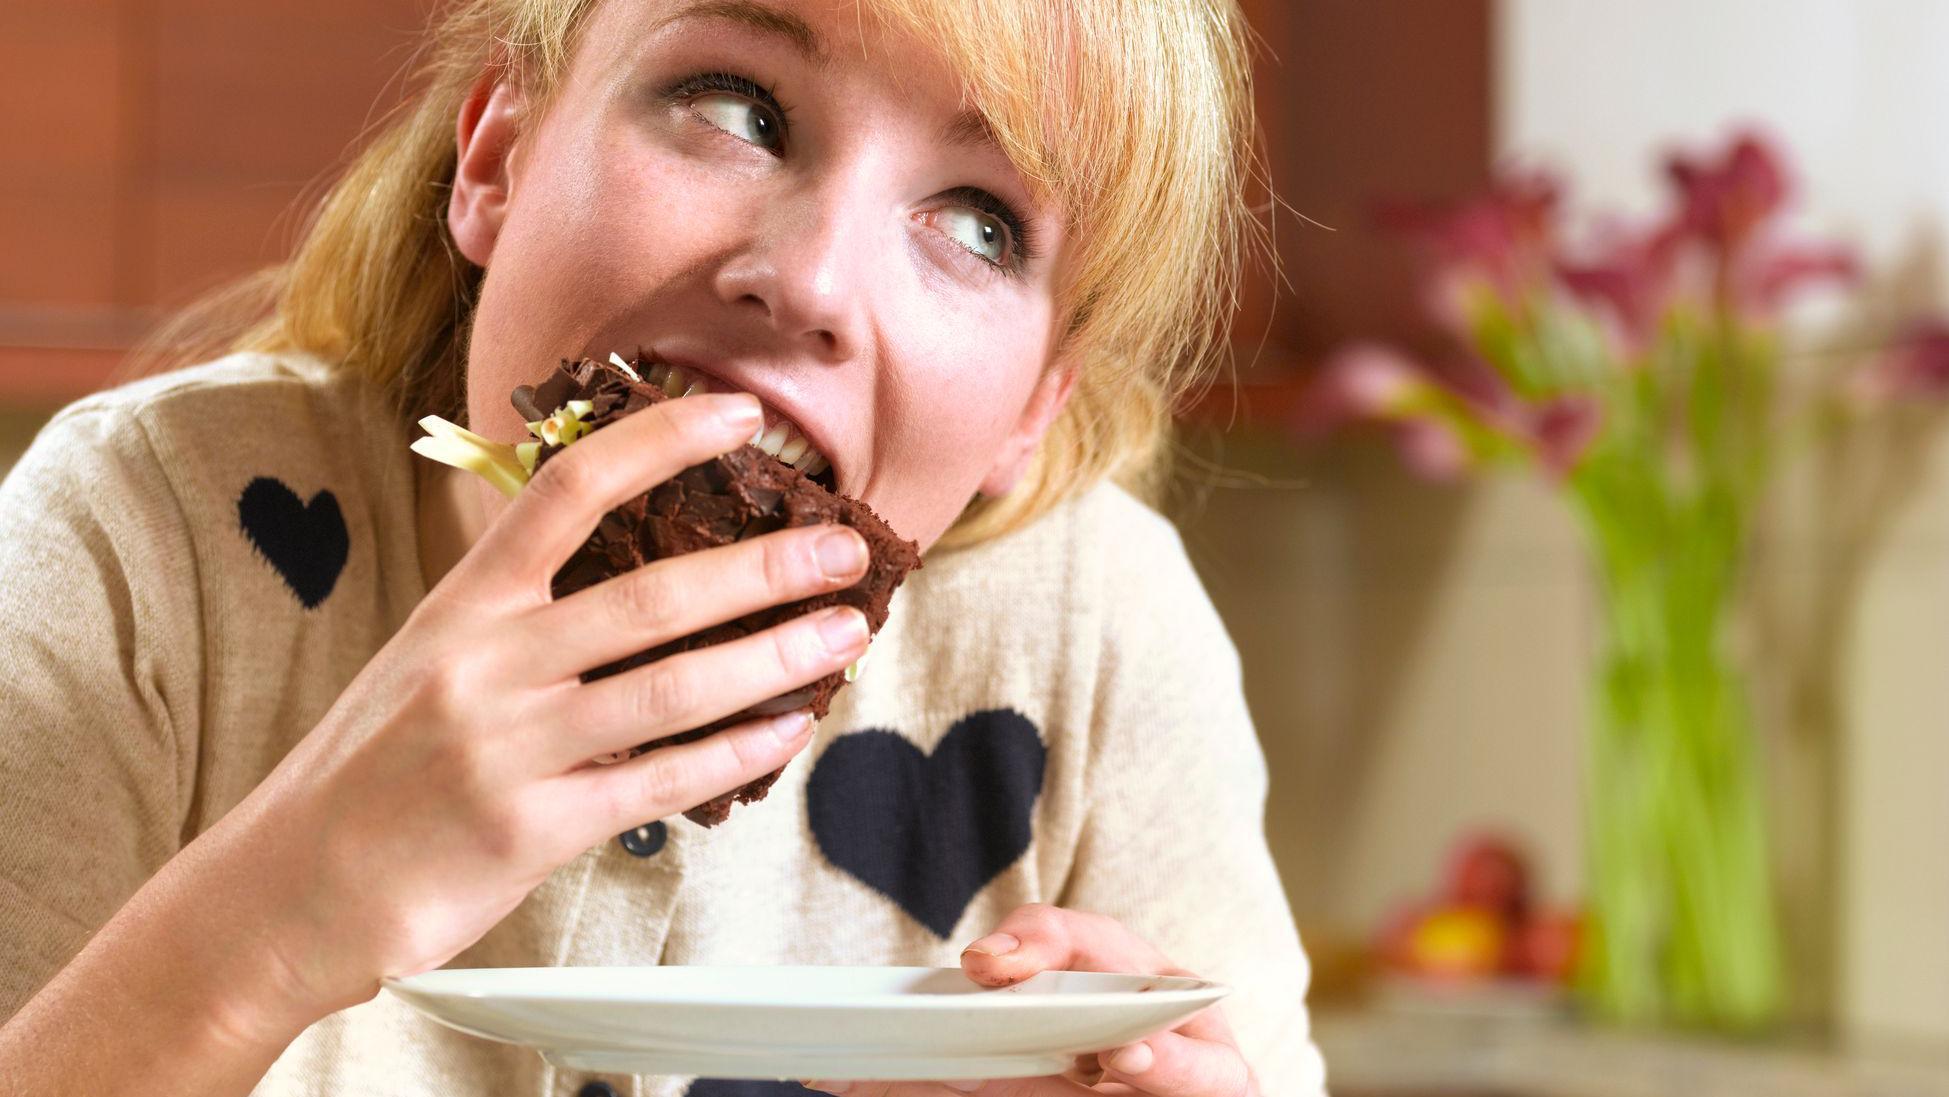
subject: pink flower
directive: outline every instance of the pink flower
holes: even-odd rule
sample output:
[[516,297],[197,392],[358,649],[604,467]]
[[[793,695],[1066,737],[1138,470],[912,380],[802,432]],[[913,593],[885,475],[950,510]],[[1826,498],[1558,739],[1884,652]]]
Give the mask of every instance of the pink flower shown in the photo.
[[1780,242],[1775,224],[1788,205],[1792,190],[1782,158],[1765,139],[1751,132],[1739,135],[1716,163],[1674,153],[1667,162],[1667,173],[1675,188],[1678,206],[1663,235],[1675,245],[1701,248],[1711,263],[1712,285],[1704,288],[1718,307],[1734,311],[1741,319],[1763,321],[1773,318],[1796,291],[1818,281],[1850,282],[1858,276],[1858,264],[1851,250],[1838,246]]
[[1914,324],[1885,351],[1856,374],[1848,384],[1848,396],[1858,405],[1874,405],[1896,400],[1939,400],[1949,396],[1949,322],[1941,318],[1930,318]]
[[1498,429],[1506,430],[1520,419],[1521,399],[1507,377],[1482,357],[1472,352],[1447,358],[1429,368],[1430,373],[1445,389],[1469,407],[1475,418]]
[[1746,313],[1762,317],[1773,316],[1796,291],[1812,283],[1831,281],[1851,286],[1860,276],[1859,262],[1852,249],[1837,245],[1785,244],[1755,258],[1741,278],[1741,304]]
[[1752,132],[1741,134],[1718,162],[1705,162],[1676,152],[1667,158],[1666,174],[1677,190],[1680,204],[1673,226],[1677,231],[1710,244],[1728,258],[1737,254],[1764,223],[1785,207],[1791,189],[1780,158],[1763,138]]
[[1484,196],[1453,203],[1385,203],[1378,212],[1380,224],[1419,239],[1434,253],[1436,285],[1451,285],[1458,281],[1483,280],[1511,302],[1548,269],[1562,189],[1555,177],[1540,170],[1499,173]]
[[1586,264],[1560,262],[1556,269],[1557,280],[1573,298],[1594,309],[1611,325],[1626,356],[1637,357],[1654,343],[1674,292],[1676,251],[1675,240],[1669,233],[1657,231],[1643,234],[1621,233],[1600,258]]
[[1460,479],[1479,463],[1455,425],[1444,418],[1444,409],[1451,413],[1462,406],[1444,384],[1419,363],[1390,348],[1378,344],[1364,343],[1347,347],[1329,359],[1297,405],[1291,426],[1301,437],[1317,437],[1347,425],[1366,424],[1384,427],[1391,435],[1404,462],[1415,474],[1444,483]]
[[1675,304],[1694,301],[1750,322],[1770,321],[1796,292],[1817,281],[1852,281],[1859,271],[1854,254],[1843,246],[1780,242],[1776,224],[1790,197],[1783,161],[1760,137],[1742,134],[1717,159],[1673,154],[1666,167],[1674,186],[1676,207],[1663,224],[1645,231],[1615,233],[1592,262],[1559,262],[1558,281],[1573,298],[1595,308],[1615,329],[1626,356],[1636,357],[1656,339],[1665,314]]
[[1596,437],[1602,419],[1596,401],[1581,395],[1558,396],[1532,402],[1520,397],[1489,364],[1472,356],[1427,367],[1389,348],[1373,344],[1357,344],[1331,357],[1299,402],[1290,425],[1302,437],[1317,437],[1340,427],[1364,423],[1389,429],[1405,463],[1416,473],[1431,480],[1452,481],[1501,458],[1527,452],[1550,474],[1559,478],[1569,475]]
[[1436,419],[1414,419],[1400,422],[1395,427],[1395,443],[1404,464],[1415,474],[1425,479],[1440,483],[1453,483],[1462,480],[1480,464],[1458,432],[1447,423]]
[[1560,397],[1530,409],[1528,433],[1537,459],[1547,472],[1559,479],[1568,477],[1598,437],[1602,423],[1601,406],[1591,397],[1578,395]]
[[1292,425],[1301,435],[1318,435],[1355,422],[1394,421],[1431,385],[1426,373],[1419,364],[1391,348],[1371,343],[1359,343],[1338,352],[1327,361],[1297,404]]

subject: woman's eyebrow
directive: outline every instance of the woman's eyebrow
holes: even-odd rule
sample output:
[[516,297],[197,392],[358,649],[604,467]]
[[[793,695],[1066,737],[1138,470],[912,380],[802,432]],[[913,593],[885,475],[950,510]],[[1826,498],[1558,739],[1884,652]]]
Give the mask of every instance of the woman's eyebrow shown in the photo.
[[796,14],[750,0],[698,0],[682,7],[657,23],[652,33],[684,19],[714,19],[728,21],[784,39],[817,67],[826,67],[828,58],[814,29]]
[[938,138],[943,145],[956,148],[986,146],[1000,153],[1001,146],[988,119],[977,110],[965,110],[959,113],[944,126]]
[[[958,113],[943,126],[936,140],[943,146],[949,148],[966,148],[992,154],[1009,163],[1016,171],[1018,178],[1022,178],[1019,168],[1005,150],[989,118],[978,110],[966,109]],[[1025,180],[1030,205],[1026,212],[1033,218],[1052,212],[1049,193],[1045,188],[1030,184]]]

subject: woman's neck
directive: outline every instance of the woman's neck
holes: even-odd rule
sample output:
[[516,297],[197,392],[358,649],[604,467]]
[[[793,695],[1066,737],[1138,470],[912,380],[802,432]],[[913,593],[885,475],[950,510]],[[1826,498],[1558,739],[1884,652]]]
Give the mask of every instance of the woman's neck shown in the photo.
[[416,460],[416,502],[419,557],[426,589],[431,590],[481,536],[490,520],[484,509],[480,490],[486,486],[471,474],[426,460]]

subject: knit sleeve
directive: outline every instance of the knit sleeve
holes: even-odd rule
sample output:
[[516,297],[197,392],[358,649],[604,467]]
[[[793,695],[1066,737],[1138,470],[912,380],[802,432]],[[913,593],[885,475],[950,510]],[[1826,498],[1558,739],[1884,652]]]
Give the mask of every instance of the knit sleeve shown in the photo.
[[136,411],[95,398],[66,408],[45,426],[0,486],[0,790],[0,1021],[16,1012],[178,848],[193,774],[204,659],[198,573],[187,522]]
[[1305,998],[1309,969],[1263,827],[1268,771],[1243,697],[1238,656],[1173,531],[1160,517],[1131,504],[1131,529],[1116,536],[1115,561],[1104,576],[1105,626],[1089,765],[1089,807],[1061,905],[1113,916],[1182,967],[1235,988],[1221,1006],[1266,1097],[1310,1097],[1324,1092],[1324,1065],[1310,1037]]

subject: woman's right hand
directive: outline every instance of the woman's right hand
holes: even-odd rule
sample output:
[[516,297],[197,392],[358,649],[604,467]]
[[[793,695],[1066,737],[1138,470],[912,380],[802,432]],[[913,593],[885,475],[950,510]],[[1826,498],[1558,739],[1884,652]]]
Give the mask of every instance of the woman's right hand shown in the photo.
[[210,833],[232,899],[261,927],[287,985],[278,989],[320,1016],[375,995],[380,979],[437,968],[484,935],[556,868],[620,832],[684,810],[781,767],[809,741],[810,716],[800,711],[752,721],[608,766],[590,760],[734,714],[848,665],[864,652],[869,630],[859,611],[841,607],[585,684],[578,674],[751,611],[847,586],[864,574],[864,540],[843,525],[802,527],[656,562],[555,601],[549,580],[607,511],[687,467],[733,449],[750,438],[760,420],[755,399],[735,393],[665,401],[593,433],[548,461],[278,767]]

